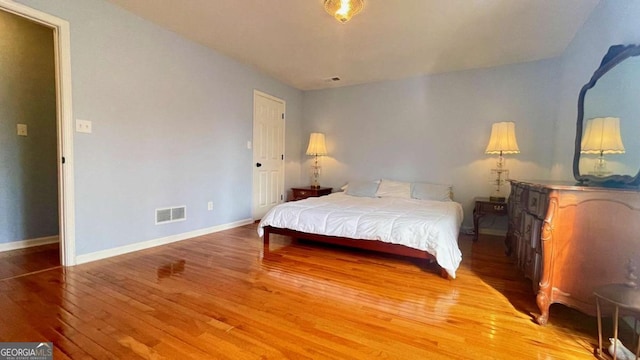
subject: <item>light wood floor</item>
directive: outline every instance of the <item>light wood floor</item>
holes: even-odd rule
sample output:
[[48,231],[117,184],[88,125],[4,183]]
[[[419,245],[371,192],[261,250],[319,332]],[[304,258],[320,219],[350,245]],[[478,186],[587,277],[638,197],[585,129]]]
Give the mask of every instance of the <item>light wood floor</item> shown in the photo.
[[60,268],[0,281],[0,341],[54,341],[56,358],[239,359],[372,359],[592,359],[597,334],[595,319],[559,305],[552,305],[549,325],[542,327],[533,323],[529,313],[537,310],[530,286],[503,254],[502,238],[483,236],[475,245],[467,235],[460,238],[464,259],[456,280],[444,280],[435,270],[409,259],[300,242],[291,244],[289,238],[273,235],[270,253],[263,257],[261,240],[257,237],[254,224],[243,227],[71,268]]

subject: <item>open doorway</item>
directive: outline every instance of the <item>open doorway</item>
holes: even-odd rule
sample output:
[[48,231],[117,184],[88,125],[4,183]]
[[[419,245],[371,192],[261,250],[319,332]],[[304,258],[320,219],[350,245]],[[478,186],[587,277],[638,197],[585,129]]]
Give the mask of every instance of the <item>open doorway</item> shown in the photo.
[[[54,39],[52,29],[11,13],[0,10],[0,162],[2,170],[0,174],[0,219],[0,249],[16,255],[2,259],[13,259],[15,263],[0,267],[0,275],[8,271],[8,275],[19,275],[23,271],[41,270],[45,267],[60,266],[59,243],[58,178],[56,89]],[[25,253],[35,253],[46,254],[54,259],[47,258],[21,266],[26,262],[20,260]],[[24,252],[24,248],[30,248],[30,252]]]
[[[39,256],[48,252],[56,261],[46,260],[44,264],[75,265],[75,253],[73,165],[70,60],[68,22],[12,1],[0,0],[0,198],[0,210],[3,214],[0,224],[0,252],[5,253],[0,258],[0,264],[8,258],[14,258],[13,263],[19,262],[27,258],[15,259],[13,255],[28,254],[33,258],[33,245],[42,245],[46,247]],[[33,267],[25,266],[32,271]]]

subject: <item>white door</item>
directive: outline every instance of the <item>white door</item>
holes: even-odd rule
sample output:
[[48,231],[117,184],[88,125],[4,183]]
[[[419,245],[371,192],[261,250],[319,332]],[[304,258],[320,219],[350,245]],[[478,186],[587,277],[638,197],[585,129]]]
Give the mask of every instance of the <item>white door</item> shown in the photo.
[[253,147],[253,219],[257,220],[262,218],[272,207],[284,201],[284,165],[285,101],[258,91],[254,91]]

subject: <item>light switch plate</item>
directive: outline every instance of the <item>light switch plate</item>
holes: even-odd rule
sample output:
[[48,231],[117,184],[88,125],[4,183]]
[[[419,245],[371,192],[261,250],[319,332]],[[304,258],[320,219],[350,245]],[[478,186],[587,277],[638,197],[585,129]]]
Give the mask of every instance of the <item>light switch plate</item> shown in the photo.
[[85,133],[92,133],[92,122],[88,120],[76,119],[76,132]]
[[17,135],[22,136],[27,136],[28,134],[28,129],[26,124],[17,124]]

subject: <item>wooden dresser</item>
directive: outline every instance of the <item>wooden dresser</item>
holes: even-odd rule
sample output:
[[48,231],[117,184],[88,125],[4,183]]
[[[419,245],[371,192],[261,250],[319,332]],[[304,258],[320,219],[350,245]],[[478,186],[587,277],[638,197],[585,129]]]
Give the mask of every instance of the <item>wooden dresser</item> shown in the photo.
[[629,259],[640,269],[640,192],[636,190],[578,186],[574,183],[544,182],[530,182],[511,180],[511,194],[508,201],[509,225],[506,240],[507,253],[513,256],[517,265],[532,282],[540,315],[535,319],[539,324],[546,325],[549,315],[549,306],[554,303],[561,303],[591,315],[595,315],[595,299],[593,292],[596,287],[606,284],[626,282],[627,266]]

